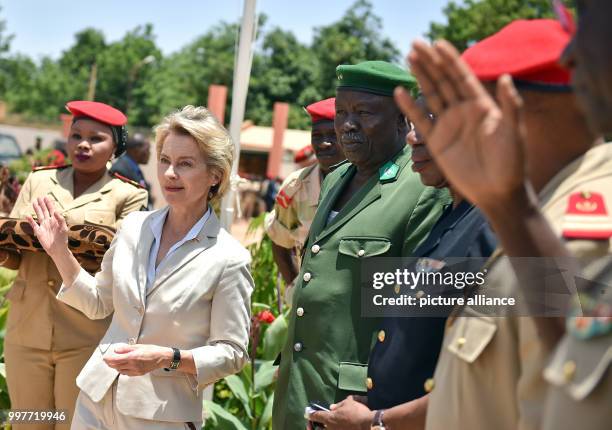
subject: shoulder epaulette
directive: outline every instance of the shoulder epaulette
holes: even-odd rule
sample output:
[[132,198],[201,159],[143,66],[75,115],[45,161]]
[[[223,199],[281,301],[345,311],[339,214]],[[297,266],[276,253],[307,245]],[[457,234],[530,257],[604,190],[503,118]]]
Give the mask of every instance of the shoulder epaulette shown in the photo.
[[612,237],[612,218],[609,214],[603,194],[591,191],[581,191],[573,193],[569,196],[562,229],[564,238],[575,239],[598,240],[606,240]]
[[109,174],[114,177],[122,181],[130,184],[139,188],[146,189],[145,187],[137,182],[130,179],[119,174],[115,172]]
[[31,170],[34,172],[50,170],[61,170],[66,168],[71,167],[71,164],[68,164],[59,166],[54,165],[42,166],[35,167]]
[[283,182],[276,196],[275,200],[278,205],[283,208],[286,209],[292,204],[293,198],[300,188],[302,181],[300,177],[303,171],[310,168],[307,167],[291,172]]

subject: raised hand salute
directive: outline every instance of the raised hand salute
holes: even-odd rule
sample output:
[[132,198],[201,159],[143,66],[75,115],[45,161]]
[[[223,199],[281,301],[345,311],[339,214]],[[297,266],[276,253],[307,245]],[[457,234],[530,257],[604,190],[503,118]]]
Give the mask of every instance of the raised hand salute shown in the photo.
[[502,75],[497,82],[498,105],[451,44],[443,40],[431,46],[419,41],[415,42],[408,58],[411,68],[418,80],[429,108],[436,118],[435,122],[430,121],[427,113],[423,111],[403,88],[396,89],[395,96],[396,102],[423,135],[433,156],[449,181],[466,198],[483,209],[498,206],[500,202],[519,191],[524,191],[526,186],[526,164],[524,146],[524,126],[521,121],[522,102],[509,75]]

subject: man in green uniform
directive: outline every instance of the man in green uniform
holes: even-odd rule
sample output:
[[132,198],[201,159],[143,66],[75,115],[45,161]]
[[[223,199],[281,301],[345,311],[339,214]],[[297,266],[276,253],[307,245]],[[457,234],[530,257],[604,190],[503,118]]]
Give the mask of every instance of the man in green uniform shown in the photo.
[[310,401],[337,402],[352,393],[365,393],[375,383],[367,378],[367,359],[375,337],[375,325],[372,319],[361,317],[360,294],[362,263],[375,256],[395,257],[410,256],[413,250],[427,234],[450,199],[447,192],[422,185],[418,175],[411,170],[410,149],[405,145],[408,123],[393,101],[393,89],[399,85],[410,88],[416,86],[413,77],[400,68],[382,61],[371,61],[353,65],[342,65],[337,68],[338,80],[335,125],[338,140],[349,162],[329,174],[322,185],[321,200],[310,230],[293,298],[287,341],[282,352],[273,413],[273,429],[278,430],[305,429],[304,409]]

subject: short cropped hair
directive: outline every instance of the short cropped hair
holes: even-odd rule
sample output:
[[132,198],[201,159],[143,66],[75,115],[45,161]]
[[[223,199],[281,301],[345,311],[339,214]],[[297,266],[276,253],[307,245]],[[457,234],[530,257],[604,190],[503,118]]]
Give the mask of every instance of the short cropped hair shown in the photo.
[[207,166],[221,178],[218,185],[211,187],[211,202],[221,198],[227,190],[230,184],[231,169],[234,157],[234,145],[227,130],[206,108],[189,105],[166,116],[155,128],[155,139],[157,156],[159,160],[164,141],[171,132],[191,136],[196,142],[206,161]]

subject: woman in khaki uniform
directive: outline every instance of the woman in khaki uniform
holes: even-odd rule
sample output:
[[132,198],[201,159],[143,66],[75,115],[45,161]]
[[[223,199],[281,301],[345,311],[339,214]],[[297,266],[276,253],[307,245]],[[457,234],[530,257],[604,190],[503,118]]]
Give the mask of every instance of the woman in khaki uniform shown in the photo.
[[[0,264],[8,268],[19,269],[19,273],[7,297],[11,302],[4,348],[9,393],[12,409],[49,410],[65,410],[67,421],[61,424],[43,423],[27,425],[26,429],[69,429],[78,390],[74,380],[109,326],[110,318],[92,321],[80,312],[55,299],[61,284],[61,277],[51,259],[45,253],[23,251],[20,255],[0,250]],[[72,166],[38,169],[31,173],[25,182],[10,217],[23,219],[34,214],[32,203],[37,197],[50,196],[69,224],[93,223],[117,228],[124,217],[130,212],[146,208],[148,192],[131,181],[109,174],[106,163],[114,156],[124,151],[126,135],[124,125],[128,120],[121,112],[107,105],[95,102],[75,101],[67,104],[67,108],[74,116],[67,144],[68,153],[73,162]]]

